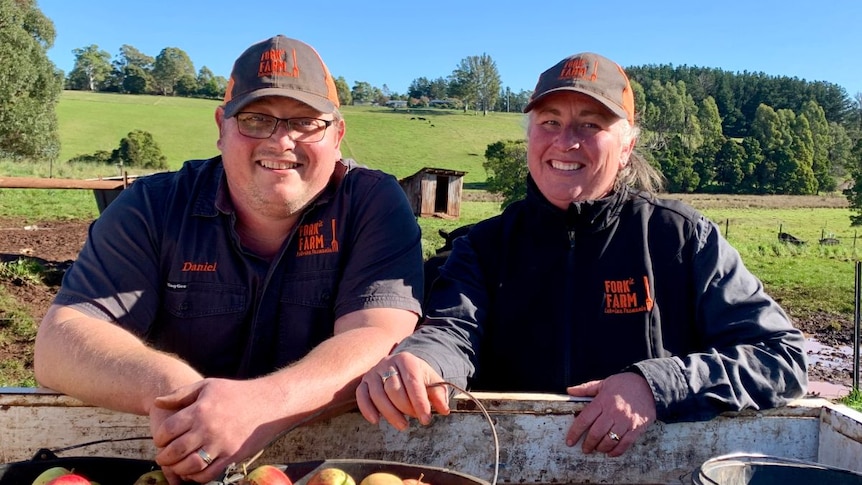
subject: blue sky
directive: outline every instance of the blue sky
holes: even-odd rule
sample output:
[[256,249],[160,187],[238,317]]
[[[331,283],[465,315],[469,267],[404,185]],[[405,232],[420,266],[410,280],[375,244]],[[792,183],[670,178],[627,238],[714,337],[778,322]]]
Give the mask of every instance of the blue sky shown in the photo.
[[219,0],[150,0],[139,2],[116,0],[36,0],[41,11],[54,21],[58,37],[48,55],[58,67],[68,73],[74,65],[73,49],[95,44],[115,57],[124,43],[154,57],[165,47],[177,47],[187,52],[198,70],[204,65],[217,74],[228,78],[234,59],[249,45],[279,33],[305,41],[315,47],[336,77],[343,76],[350,86],[359,80],[403,94],[414,79],[448,77],[464,57],[487,54],[496,62],[503,84],[515,90],[532,90],[539,73],[572,53],[587,51],[599,52],[623,65],[666,64],[719,68],[731,72],[748,71],[839,84],[852,96],[862,91],[862,39],[859,34],[862,0],[813,2],[794,0],[726,0],[722,2],[617,0],[613,1],[510,1],[482,2],[437,0],[416,5],[401,1],[338,1],[230,2]]

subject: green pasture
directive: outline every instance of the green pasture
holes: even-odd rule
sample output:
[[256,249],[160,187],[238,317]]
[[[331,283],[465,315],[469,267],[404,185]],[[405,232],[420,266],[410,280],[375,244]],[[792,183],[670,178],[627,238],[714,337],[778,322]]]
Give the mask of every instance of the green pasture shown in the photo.
[[[849,209],[794,208],[791,197],[786,205],[768,209],[706,208],[702,211],[716,223],[742,255],[748,267],[763,280],[765,285],[792,313],[836,315],[846,321],[853,310],[853,266],[858,257],[856,230],[849,225]],[[116,167],[71,167],[63,160],[99,150],[113,150],[127,133],[135,129],[151,132],[174,170],[186,160],[217,155],[215,144],[217,134],[213,113],[219,101],[153,96],[136,96],[66,91],[57,108],[62,146],[59,163],[0,161],[0,175],[84,178],[116,175]],[[481,189],[487,175],[482,167],[486,145],[501,140],[523,137],[523,116],[517,113],[490,113],[486,116],[477,113],[448,110],[416,110],[347,106],[342,109],[348,126],[342,152],[364,165],[389,172],[401,179],[427,166],[468,172],[465,177],[466,194]],[[33,221],[48,219],[91,219],[98,216],[92,192],[81,190],[36,190],[0,189],[0,216],[14,216]],[[483,219],[499,212],[499,202],[463,201],[460,220],[421,218],[425,255],[431,255],[443,242],[438,232]],[[779,229],[807,242],[801,246],[789,246],[777,240]],[[823,236],[839,240],[838,246],[821,246],[818,242]]]
[[[850,226],[850,210],[845,208],[717,209],[704,209],[704,214],[716,223],[728,240],[740,253],[748,268],[761,279],[771,294],[781,301],[789,312],[798,316],[819,315],[837,320],[840,315],[851,323],[854,303],[854,269],[862,248],[862,230]],[[778,241],[779,230],[790,234],[804,242],[801,246]],[[823,245],[819,241],[824,238],[835,239],[836,245]]]
[[[0,174],[19,176],[51,176],[61,178],[80,178],[118,175],[116,167],[71,167],[64,162],[76,156],[101,150],[110,151],[118,147],[120,140],[135,129],[150,132],[166,157],[171,170],[179,168],[185,160],[211,157],[218,154],[216,146],[217,130],[213,116],[219,101],[174,97],[121,95],[117,94],[64,91],[57,108],[61,143],[59,161],[53,164],[37,161],[22,163],[0,162]],[[342,149],[344,155],[355,159],[363,165],[384,170],[402,179],[425,167],[443,168],[468,172],[464,179],[466,184],[482,184],[486,177],[482,164],[487,145],[502,139],[515,139],[523,137],[522,115],[517,113],[490,113],[486,116],[454,110],[417,110],[364,106],[344,106],[342,111],[347,123],[347,132]]]

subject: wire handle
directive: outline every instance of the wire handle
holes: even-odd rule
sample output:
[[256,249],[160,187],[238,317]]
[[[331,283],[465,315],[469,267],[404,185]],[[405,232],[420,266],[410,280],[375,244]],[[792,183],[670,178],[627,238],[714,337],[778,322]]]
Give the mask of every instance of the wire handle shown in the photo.
[[465,395],[474,402],[483,414],[490,426],[493,437],[495,454],[494,459],[495,461],[493,478],[490,485],[496,485],[498,479],[500,460],[500,449],[498,437],[494,423],[487,410],[480,400],[467,391],[453,384],[444,381],[426,386],[428,387],[449,386]]
[[[264,447],[249,459],[239,464],[233,463],[227,467],[221,481],[215,483],[223,485],[228,485],[239,482],[248,474],[249,468],[264,452],[268,447],[296,428],[309,423],[341,406],[355,404],[355,399],[347,402],[328,406],[298,421],[281,432]],[[443,381],[426,386],[429,388],[433,387],[448,386],[462,393],[474,402],[483,414],[490,426],[494,443],[494,472],[491,485],[496,485],[498,479],[500,459],[500,449],[498,437],[494,423],[487,410],[480,400],[467,391],[449,382]]]

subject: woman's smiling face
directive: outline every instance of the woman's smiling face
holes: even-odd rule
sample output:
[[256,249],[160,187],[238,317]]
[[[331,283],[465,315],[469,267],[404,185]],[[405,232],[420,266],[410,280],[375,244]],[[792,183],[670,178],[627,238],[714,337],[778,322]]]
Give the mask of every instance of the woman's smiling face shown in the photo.
[[629,128],[627,120],[618,117],[599,102],[587,95],[571,91],[560,91],[546,96],[532,108],[529,115],[527,160],[530,174],[545,197],[556,206],[565,209],[573,201],[601,199],[612,191],[618,172],[625,167],[635,142],[624,135]]

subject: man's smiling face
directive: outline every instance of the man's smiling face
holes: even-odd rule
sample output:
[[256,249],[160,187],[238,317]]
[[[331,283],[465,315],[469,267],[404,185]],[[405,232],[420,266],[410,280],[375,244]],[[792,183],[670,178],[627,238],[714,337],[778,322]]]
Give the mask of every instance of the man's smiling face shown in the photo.
[[[289,138],[285,122],[280,122],[275,131],[268,139],[258,139],[245,136],[238,131],[236,117],[224,118],[220,108],[216,113],[216,120],[219,127],[219,138],[217,145],[221,152],[232,199],[234,204],[256,212],[274,217],[283,217],[297,213],[318,195],[326,186],[333,172],[335,164],[341,157],[340,144],[344,134],[344,121],[338,120],[327,128],[322,139],[314,143],[297,143]],[[293,99],[281,97],[264,97],[242,108],[242,112],[254,112],[281,118],[307,117],[334,120],[333,114],[323,114],[304,104]]]

